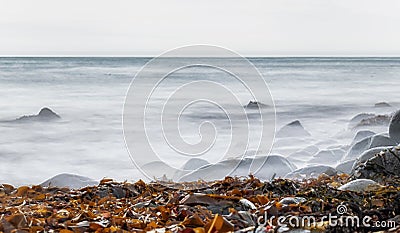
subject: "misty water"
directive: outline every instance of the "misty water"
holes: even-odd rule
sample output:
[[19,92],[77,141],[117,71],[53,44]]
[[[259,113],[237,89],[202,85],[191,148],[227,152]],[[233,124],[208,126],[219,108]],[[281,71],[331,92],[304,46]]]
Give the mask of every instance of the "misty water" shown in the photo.
[[[59,173],[75,173],[97,179],[111,177],[120,180],[135,180],[143,177],[131,160],[123,137],[122,119],[125,96],[133,77],[150,58],[0,58],[0,183],[10,183],[14,185],[29,184],[37,184]],[[320,150],[331,148],[341,148],[345,150],[358,130],[349,128],[350,119],[360,113],[389,114],[400,107],[400,94],[398,88],[400,69],[400,59],[396,58],[249,58],[262,74],[270,89],[276,107],[276,128],[280,129],[284,125],[298,119],[311,136],[305,138],[301,137],[276,138],[271,153],[286,156],[313,144]],[[183,130],[188,136],[205,119],[212,118],[216,125],[220,126],[218,142],[224,145],[229,141],[229,130],[224,126],[228,122],[210,105],[193,105],[182,119]],[[230,79],[215,71],[198,69],[189,69],[169,78],[158,94],[162,96],[171,92],[176,86],[190,81],[206,79],[228,83]],[[59,121],[12,121],[20,116],[37,114],[42,107],[48,107],[61,116]],[[387,132],[386,125],[370,126],[375,133]],[[238,91],[242,105],[246,105],[252,98]],[[312,161],[313,165],[317,163],[336,166],[339,161]],[[297,168],[312,163],[303,158],[298,158]],[[392,107],[376,108],[374,104],[383,101],[389,103]],[[227,58],[221,58],[221,62],[235,66],[235,61]],[[224,147],[216,145],[214,153],[224,153]],[[171,58],[165,65],[170,65],[180,61]],[[155,137],[156,142],[162,149],[162,138]],[[154,112],[159,110],[156,100],[153,104]],[[210,157],[206,159],[212,163],[217,161]],[[209,90],[205,87],[201,92],[206,94]],[[185,161],[176,161],[177,167]]]

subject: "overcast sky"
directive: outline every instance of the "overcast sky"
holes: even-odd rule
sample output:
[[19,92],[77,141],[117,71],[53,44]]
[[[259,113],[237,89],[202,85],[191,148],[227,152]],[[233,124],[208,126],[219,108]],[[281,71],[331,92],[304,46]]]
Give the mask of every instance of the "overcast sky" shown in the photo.
[[209,44],[223,46],[237,51],[245,55],[266,56],[281,55],[400,55],[400,0],[280,0],[237,0],[145,0],[141,1],[127,0],[104,1],[100,0],[0,0],[0,55],[157,55],[166,50],[189,44]]

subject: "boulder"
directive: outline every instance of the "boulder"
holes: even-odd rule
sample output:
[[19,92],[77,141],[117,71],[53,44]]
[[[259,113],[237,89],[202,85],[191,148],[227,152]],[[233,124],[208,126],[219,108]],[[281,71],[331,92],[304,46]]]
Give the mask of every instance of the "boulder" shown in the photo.
[[296,120],[284,126],[276,133],[276,137],[307,137],[312,135],[307,131],[304,128],[300,122],[301,121]]
[[286,175],[285,178],[292,179],[315,178],[323,174],[330,176],[336,175],[337,173],[336,169],[333,168],[329,166],[323,165],[312,165],[314,166],[310,166],[298,169]]
[[391,117],[390,115],[376,115],[362,120],[353,128],[358,128],[368,126],[385,126],[389,125]]
[[343,162],[342,162],[336,166],[336,170],[340,173],[350,174],[352,170],[352,168],[356,160],[352,159],[354,160],[350,160]]
[[376,155],[377,154],[386,149],[390,147],[374,147],[376,148],[372,148],[363,152],[360,156],[356,158],[354,163],[352,167],[352,169],[356,166],[357,166],[365,162]]
[[379,153],[374,155],[374,156],[363,163],[359,164],[353,168],[352,177],[358,179],[371,179],[375,181],[380,182],[384,180],[389,177],[400,177],[400,147],[398,146],[389,148],[385,149]]
[[379,134],[365,138],[362,140],[353,145],[349,150],[343,159],[348,160],[355,159],[360,156],[363,152],[372,148],[386,146],[393,146],[398,144],[395,141],[388,137],[383,134]]
[[391,139],[398,143],[400,143],[400,110],[393,115],[393,116],[390,122],[389,129],[389,135]]
[[364,119],[365,119],[375,116],[375,114],[369,113],[361,113],[355,116],[350,120],[348,128],[351,129],[352,129]]
[[100,183],[99,182],[87,177],[71,174],[64,173],[55,176],[47,180],[40,184],[41,186],[46,187],[55,187],[62,188],[79,189],[84,187],[97,185]]
[[372,180],[368,179],[358,179],[350,182],[339,187],[338,189],[344,191],[360,192],[361,193],[367,192],[376,191],[382,188],[383,186],[380,185],[376,182]]

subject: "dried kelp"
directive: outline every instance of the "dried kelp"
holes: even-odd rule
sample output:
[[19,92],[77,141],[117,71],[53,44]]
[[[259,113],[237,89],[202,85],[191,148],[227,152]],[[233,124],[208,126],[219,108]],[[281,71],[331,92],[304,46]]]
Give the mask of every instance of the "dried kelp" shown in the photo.
[[[347,214],[357,216],[370,215],[381,221],[391,219],[398,222],[400,218],[400,182],[394,178],[382,184],[382,189],[365,192],[342,191],[337,188],[350,181],[347,175],[339,175],[334,177],[322,176],[318,178],[299,181],[277,179],[270,181],[262,181],[254,177],[227,177],[223,180],[212,182],[175,183],[169,182],[155,182],[147,184],[140,180],[136,183],[116,182],[110,179],[104,179],[96,186],[74,190],[53,187],[27,186],[16,188],[6,184],[0,185],[0,232],[7,232],[145,232],[149,231],[166,232],[204,233],[219,232],[273,232],[291,230],[289,226],[284,227],[275,220],[260,222],[260,218],[267,216],[294,216],[299,218],[303,216],[313,216],[318,219],[325,215],[338,215],[336,206],[343,205],[347,207]],[[364,226],[350,228],[339,226],[335,227],[329,226],[324,223],[312,227],[306,226],[298,226],[299,229],[307,229],[316,231],[339,232],[399,231],[395,226],[369,229]]]

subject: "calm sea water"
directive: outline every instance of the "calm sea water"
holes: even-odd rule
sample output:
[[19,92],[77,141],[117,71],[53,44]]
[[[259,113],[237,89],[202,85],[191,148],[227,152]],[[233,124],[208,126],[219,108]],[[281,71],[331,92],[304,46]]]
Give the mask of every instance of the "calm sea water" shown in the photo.
[[[130,180],[140,178],[141,174],[136,170],[125,147],[122,126],[122,114],[125,95],[134,76],[149,59],[145,58],[0,58],[0,122],[0,165],[0,183],[11,183],[15,185],[39,183],[59,173],[75,173],[98,179],[106,176],[122,180]],[[276,105],[277,117],[277,128],[293,120],[300,120],[303,125],[312,135],[312,139],[305,141],[287,140],[279,142],[272,150],[285,156],[292,151],[304,148],[308,145],[318,145],[320,149],[349,144],[353,135],[346,133],[348,129],[348,121],[355,115],[362,112],[385,114],[390,113],[400,106],[400,94],[398,87],[400,76],[400,58],[250,58],[263,75],[269,86]],[[44,106],[50,107],[62,117],[61,121],[51,122],[8,122],[23,115],[35,114]],[[212,72],[203,72],[199,70],[190,70],[172,78],[165,88],[169,91],[175,85],[208,77],[215,81],[223,78]],[[388,109],[375,109],[374,104],[382,101],[390,103],[393,107]],[[193,117],[189,117],[186,123],[190,124],[202,120],[201,115],[194,111]],[[222,59],[221,62],[236,65],[234,60]],[[213,113],[212,108],[206,110],[203,105],[201,112]],[[171,58],[166,65],[179,62]]]

